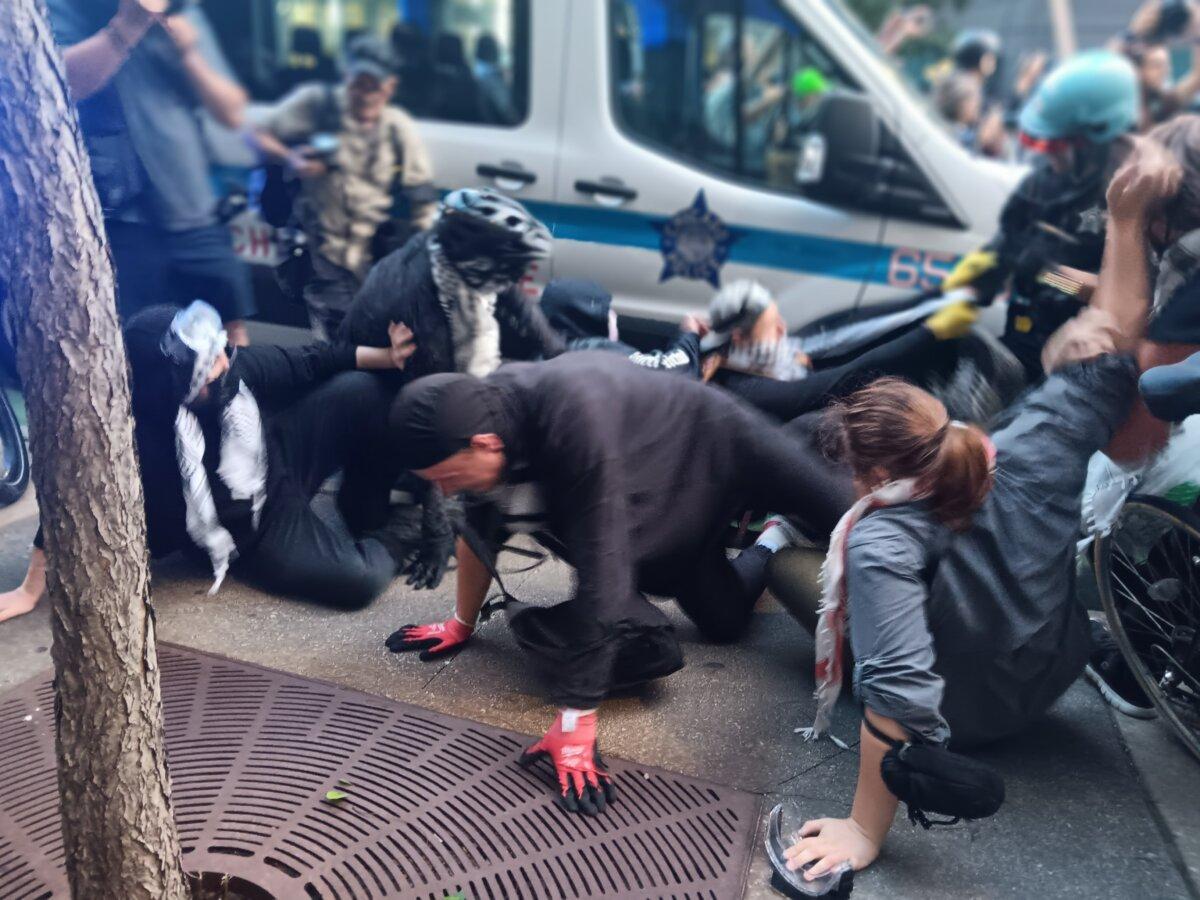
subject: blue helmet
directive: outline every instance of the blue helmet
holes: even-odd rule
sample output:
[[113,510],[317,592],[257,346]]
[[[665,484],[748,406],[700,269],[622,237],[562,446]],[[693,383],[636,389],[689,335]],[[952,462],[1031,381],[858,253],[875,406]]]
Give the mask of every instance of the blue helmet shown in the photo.
[[1018,122],[1023,133],[1036,140],[1086,139],[1095,144],[1108,144],[1134,129],[1140,118],[1141,102],[1137,76],[1133,66],[1122,56],[1108,51],[1097,50],[1083,53],[1066,61],[1051,72],[1023,108]]

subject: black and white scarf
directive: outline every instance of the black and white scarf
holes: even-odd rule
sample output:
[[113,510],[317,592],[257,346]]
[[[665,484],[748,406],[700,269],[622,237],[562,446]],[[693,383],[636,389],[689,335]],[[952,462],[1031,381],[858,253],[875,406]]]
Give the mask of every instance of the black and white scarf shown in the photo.
[[470,287],[459,271],[447,258],[436,238],[431,238],[428,244],[434,282],[437,289],[438,300],[450,326],[456,371],[483,378],[495,371],[500,365],[500,329],[495,314],[499,286],[485,282],[478,288]]
[[[207,552],[212,564],[214,582],[209,591],[210,596],[218,591],[237,552],[233,537],[220,521],[204,461],[206,441],[199,419],[190,407],[208,382],[208,377],[219,355],[226,347],[226,333],[208,319],[198,322],[195,316],[186,328],[177,329],[174,322],[166,340],[177,341],[188,348],[194,356],[188,390],[177,412],[175,421],[176,453],[184,491],[186,529],[193,542]],[[266,493],[267,455],[264,429],[257,401],[245,383],[238,381],[236,390],[221,410],[220,458],[217,474],[235,500],[249,500],[252,507],[252,527],[258,528]]]

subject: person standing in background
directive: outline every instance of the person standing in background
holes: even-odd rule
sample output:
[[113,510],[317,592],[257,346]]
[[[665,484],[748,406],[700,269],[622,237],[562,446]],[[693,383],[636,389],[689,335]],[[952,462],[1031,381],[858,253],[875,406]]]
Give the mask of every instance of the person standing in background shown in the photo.
[[[389,103],[397,88],[396,61],[388,45],[374,36],[361,36],[352,42],[346,54],[344,83],[340,86],[320,83],[303,84],[267,113],[257,133],[258,146],[267,157],[283,165],[302,185],[293,215],[312,246],[311,269],[302,289],[314,333],[321,339],[332,339],[374,261],[387,253],[375,240],[382,228],[393,226],[394,187],[401,186],[409,210],[407,231],[428,229],[434,217],[437,199],[429,156],[410,115]],[[325,159],[316,154],[317,137],[337,138]]]
[[116,271],[119,310],[123,318],[148,305],[170,301],[179,306],[201,297],[220,311],[232,345],[249,343],[244,321],[256,311],[248,270],[234,255],[229,230],[217,219],[217,195],[210,177],[210,154],[203,118],[237,130],[242,126],[248,96],[234,78],[197,0],[46,0],[52,28],[63,51],[67,81],[77,106]]

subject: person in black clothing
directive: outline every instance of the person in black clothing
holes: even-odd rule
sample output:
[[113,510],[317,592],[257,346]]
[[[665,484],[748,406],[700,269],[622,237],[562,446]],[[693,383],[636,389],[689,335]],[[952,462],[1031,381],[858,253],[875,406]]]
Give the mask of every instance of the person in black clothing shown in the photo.
[[674,340],[664,350],[643,352],[621,341],[618,329],[616,312],[612,308],[612,295],[601,285],[593,281],[580,279],[555,279],[545,287],[539,304],[542,312],[550,326],[565,342],[567,350],[605,350],[623,354],[632,362],[645,368],[700,377],[700,341],[704,326],[694,315],[685,317]]
[[1114,53],[1096,51],[1080,54],[1058,67],[1039,87],[1020,115],[1021,141],[1036,154],[1031,172],[1023,179],[1002,210],[998,235],[980,251],[967,255],[942,286],[947,289],[974,286],[984,304],[1009,290],[1007,318],[1003,342],[1025,367],[1027,379],[1035,384],[1044,377],[1040,356],[1048,337],[1083,308],[1083,296],[1043,284],[1043,273],[1050,268],[1067,268],[1073,280],[1092,279],[1101,266],[1107,223],[1105,192],[1114,171],[1127,155],[1130,146],[1124,138],[1137,126],[1140,108],[1136,76],[1131,65]]
[[823,460],[773,423],[730,396],[688,379],[664,378],[607,352],[583,351],[540,363],[507,365],[485,380],[450,374],[421,379],[404,388],[391,413],[391,444],[403,465],[449,494],[474,494],[464,539],[460,541],[457,607],[453,618],[433,626],[404,626],[387,640],[390,650],[421,650],[426,659],[457,648],[470,638],[495,570],[492,561],[508,530],[531,531],[576,569],[576,587],[571,600],[546,609],[509,604],[509,625],[544,676],[561,711],[549,733],[530,753],[550,753],[559,775],[562,805],[594,814],[604,804],[603,773],[594,760],[595,708],[609,692],[670,674],[683,664],[670,622],[641,592],[674,597],[708,640],[733,642],[746,630],[773,548],[756,544],[730,563],[722,540],[729,523],[748,508],[771,509],[792,514],[808,537],[823,542],[854,494],[847,478],[829,476]]
[[[414,378],[434,373],[460,371],[484,377],[500,365],[502,357],[533,359],[557,355],[564,347],[535,305],[524,296],[520,283],[532,266],[550,252],[551,234],[520,203],[493,191],[464,189],[451,193],[442,204],[439,218],[431,231],[416,236],[374,265],[341,324],[341,340],[354,346],[389,347],[396,339],[397,326],[404,326],[398,339],[415,338],[416,351],[403,370],[387,377],[394,392]],[[422,510],[422,540],[412,584],[419,587],[435,587],[444,576],[455,544],[450,524],[437,492],[416,491]]]
[[[124,333],[130,367],[136,444],[142,476],[149,550],[154,559],[180,551],[206,556],[214,573],[214,594],[229,571],[269,591],[348,610],[371,602],[408,563],[410,547],[389,527],[389,491],[400,470],[384,448],[391,392],[377,376],[353,369],[386,369],[404,365],[404,352],[319,344],[294,349],[265,345],[229,350],[217,311],[198,300],[184,311],[168,306],[153,306],[132,315]],[[340,469],[344,475],[336,504],[349,534],[321,519],[309,504],[322,483]]]
[[710,307],[711,329],[701,341],[703,377],[765,413],[786,423],[823,408],[883,374],[919,379],[953,367],[957,352],[952,342],[966,334],[979,316],[973,304],[964,301],[953,303],[901,335],[875,347],[848,362],[825,368],[813,368],[811,361],[787,335],[786,324],[777,304],[764,286],[752,281],[738,281],[724,287],[714,298]]
[[451,193],[442,204],[440,217],[430,232],[418,235],[375,265],[344,318],[340,332],[343,342],[358,346],[389,347],[389,327],[394,323],[404,323],[414,334],[417,350],[397,382],[441,372],[458,371],[484,377],[500,365],[503,342],[520,344],[527,358],[556,355],[563,348],[533,303],[527,300],[518,285],[536,262],[550,254],[550,232],[518,202],[493,191],[464,189]]

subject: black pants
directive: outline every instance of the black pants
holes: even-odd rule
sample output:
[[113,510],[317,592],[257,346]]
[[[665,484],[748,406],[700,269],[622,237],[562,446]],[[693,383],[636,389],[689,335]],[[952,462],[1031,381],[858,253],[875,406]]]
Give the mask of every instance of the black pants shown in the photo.
[[183,232],[170,233],[151,225],[107,220],[105,224],[117,280],[118,309],[123,322],[139,310],[153,304],[167,303],[184,306],[196,299],[204,300],[216,308],[224,321],[243,320],[256,312],[249,270],[234,254],[230,232],[226,226],[217,224]]
[[[754,434],[743,470],[746,478],[745,492],[749,508],[760,514],[769,512],[787,515],[813,540],[824,545],[838,520],[855,501],[852,479],[847,468],[826,460],[819,448],[819,413],[801,417],[782,428],[768,428]],[[767,548],[752,546],[730,561],[725,554],[723,529],[701,554],[647,565],[639,573],[639,588],[655,594],[674,597],[707,640],[725,644],[739,639],[748,627],[756,601],[765,588],[771,555]]]
[[[387,521],[389,492],[400,471],[385,451],[385,425],[391,392],[384,381],[366,372],[346,372],[335,377],[270,421],[271,467],[263,516],[254,546],[236,562],[234,572],[268,591],[342,608],[361,608],[385,589],[397,572],[397,560],[371,532],[382,528]],[[339,470],[344,474],[336,503],[345,527],[326,521],[312,508],[311,499],[325,480]]]
[[684,612],[706,640],[716,643],[732,643],[741,638],[749,625],[755,603],[766,587],[767,569],[771,554],[765,547],[751,546],[732,560],[727,558],[721,541],[699,557],[645,565],[639,574],[638,587],[648,593],[675,598]]

